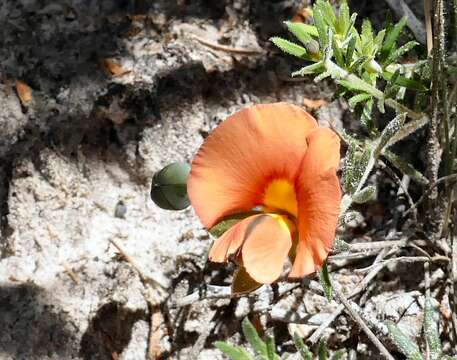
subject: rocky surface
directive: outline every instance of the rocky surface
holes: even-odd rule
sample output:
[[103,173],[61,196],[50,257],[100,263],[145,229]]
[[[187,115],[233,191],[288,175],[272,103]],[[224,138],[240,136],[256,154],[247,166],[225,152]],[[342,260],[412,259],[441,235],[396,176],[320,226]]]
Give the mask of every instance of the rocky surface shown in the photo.
[[[4,0],[0,6],[0,189],[0,228],[2,257],[0,265],[0,359],[114,359],[133,360],[146,358],[151,338],[163,358],[220,359],[212,344],[217,339],[239,340],[239,323],[250,310],[247,300],[207,300],[177,309],[171,305],[195,289],[202,281],[226,285],[230,269],[205,266],[205,254],[210,242],[208,236],[191,209],[179,212],[169,212],[156,208],[149,199],[149,186],[153,173],[172,161],[189,161],[205,137],[221,120],[244,105],[262,102],[287,101],[302,105],[304,97],[331,99],[326,84],[315,85],[312,81],[298,82],[289,80],[290,69],[298,63],[279,54],[267,42],[268,37],[282,31],[281,20],[292,17],[303,1],[167,1],[81,1]],[[143,272],[162,279],[168,288],[154,323],[145,287],[138,273],[119,253],[113,242],[121,244]],[[346,108],[337,101],[320,111],[323,123],[339,126]],[[313,314],[321,311],[326,301],[322,296],[308,299],[305,311]],[[31,101],[21,101],[15,85],[19,79],[31,88]],[[248,50],[248,53],[217,49],[207,43]],[[158,330],[150,326],[158,322]]]

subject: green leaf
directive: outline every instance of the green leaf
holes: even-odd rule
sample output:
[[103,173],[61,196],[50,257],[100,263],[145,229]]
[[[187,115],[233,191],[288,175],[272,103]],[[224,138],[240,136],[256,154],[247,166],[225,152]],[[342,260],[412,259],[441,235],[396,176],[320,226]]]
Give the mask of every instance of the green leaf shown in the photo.
[[333,299],[333,290],[328,270],[327,264],[325,261],[323,265],[319,270],[318,273],[320,282],[324,290],[324,293],[328,301],[332,301]]
[[389,147],[401,140],[412,134],[424,126],[428,123],[428,119],[425,115],[423,117],[416,120],[414,120],[410,121],[402,126],[400,130],[393,135],[388,142],[387,147]]
[[343,186],[346,193],[350,194],[354,193],[360,181],[372,155],[371,149],[366,149],[362,152],[358,150],[358,146],[357,142],[353,140],[348,140],[348,148],[344,162],[343,169]]
[[368,61],[368,58],[365,56],[360,56],[358,53],[355,58],[355,61],[350,65],[349,70],[350,72],[355,73],[360,73],[361,70],[363,65]]
[[348,100],[348,104],[351,109],[354,109],[358,103],[364,102],[372,98],[373,97],[369,94],[363,93],[364,94],[359,94],[352,97]]
[[250,343],[254,350],[256,354],[262,356],[266,357],[268,356],[267,351],[267,347],[265,343],[260,337],[257,332],[255,328],[249,320],[247,316],[242,322],[242,327],[243,333],[248,341]]
[[383,41],[385,37],[386,30],[384,29],[378,33],[374,41],[375,45],[377,50],[380,50],[382,47]]
[[343,217],[343,222],[344,224],[348,224],[353,221],[354,221],[357,223],[358,223],[362,222],[364,218],[360,212],[353,210],[346,212]]
[[376,187],[372,185],[368,185],[370,186],[367,186],[363,189],[353,195],[353,202],[358,204],[362,204],[367,202],[371,200],[375,194],[376,192]]
[[419,81],[407,78],[401,75],[398,75],[395,79],[394,83],[392,79],[393,77],[395,75],[385,70],[382,74],[383,78],[387,81],[391,81],[392,82],[396,85],[408,88],[409,89],[417,91],[422,92],[428,91],[427,87],[426,87]]
[[384,129],[381,134],[378,140],[374,149],[374,157],[378,157],[384,149],[384,148],[393,143],[389,143],[391,140],[402,127],[406,118],[406,113],[402,113],[390,121]]
[[318,354],[318,359],[321,360],[328,360],[328,351],[326,341],[325,339],[321,339],[319,343]]
[[378,93],[378,90],[369,84],[365,81],[354,75],[350,74],[349,74],[346,79],[336,79],[336,82],[341,85],[352,91],[359,91],[367,93],[377,98],[378,98],[382,97],[383,93]]
[[361,121],[366,128],[370,131],[371,131],[375,128],[374,123],[372,117],[372,111],[374,103],[373,99],[370,99],[365,102],[364,108],[363,106],[361,117]]
[[218,341],[214,343],[216,347],[231,359],[234,360],[254,360],[250,354],[243,348],[241,347],[237,347],[222,341]]
[[284,21],[286,22],[284,22],[290,32],[301,42],[305,45],[312,40],[312,37],[318,37],[318,33],[316,27],[312,25],[296,22]]
[[424,324],[424,332],[426,340],[430,350],[430,360],[436,360],[440,359],[442,352],[442,348],[439,336],[438,327],[435,321],[434,316],[435,312],[432,305],[431,300],[428,296],[425,301]]
[[381,62],[384,62],[391,54],[394,51],[397,40],[401,32],[405,26],[407,21],[407,17],[403,17],[400,22],[393,26],[389,26],[386,31],[385,40],[381,49]]
[[308,348],[301,337],[296,333],[293,334],[293,339],[295,346],[300,353],[301,356],[303,360],[313,360],[313,355]]
[[336,237],[335,240],[333,248],[335,250],[333,251],[342,252],[350,250],[350,245],[339,237]]
[[373,57],[374,41],[373,32],[371,23],[369,20],[365,19],[362,24],[361,43],[362,41],[362,54],[368,57]]
[[[395,98],[399,90],[399,86],[395,84],[397,81],[400,75],[400,69],[397,69],[391,76],[390,80],[387,81],[387,84],[384,90],[384,94],[385,98]],[[383,75],[384,77],[384,72]]]
[[269,39],[279,48],[286,53],[295,56],[299,58],[305,58],[307,55],[307,50],[304,48],[294,43],[279,37],[273,37]]
[[387,59],[383,65],[387,65],[397,61],[398,60],[405,54],[411,50],[420,43],[414,41],[410,41],[408,42],[392,52]]
[[319,73],[323,71],[325,68],[322,62],[318,62],[307,66],[306,66],[299,70],[292,73],[292,75],[293,77],[298,76],[302,76],[306,75]]
[[404,160],[396,154],[388,150],[386,150],[383,155],[393,166],[399,170],[402,174],[407,175],[417,182],[422,185],[426,185],[428,182],[427,178],[419,171],[416,169],[409,163]]
[[343,53],[340,48],[337,42],[336,38],[333,38],[333,50],[335,58],[337,63],[340,67],[344,67],[345,63],[345,61]]
[[341,2],[339,10],[339,16],[337,20],[335,28],[337,33],[345,37],[347,34],[349,30],[350,22],[350,13],[347,1],[346,2],[345,0]]
[[422,360],[424,359],[418,346],[405,334],[393,323],[389,322],[387,325],[389,333],[395,345],[397,346],[398,350],[406,356],[408,360]]
[[268,360],[280,360],[280,357],[277,355],[275,347],[274,337],[272,336],[267,336],[266,343]]
[[356,44],[356,38],[354,37],[352,37],[348,44],[348,45],[345,57],[346,61],[346,67],[350,67],[351,66],[354,53]]
[[347,351],[343,349],[341,350],[339,350],[334,353],[331,359],[332,360],[339,360],[344,359],[342,358],[346,355]]
[[353,13],[350,18],[350,24],[347,29],[346,37],[351,33],[357,33],[357,37],[358,35],[358,33],[354,27],[356,19],[357,19],[357,13]]
[[328,36],[327,27],[324,20],[323,15],[320,10],[315,8],[313,14],[314,23],[316,28],[318,32],[320,45],[321,49],[326,49],[328,46]]
[[[316,4],[314,8],[315,12],[316,8],[320,10],[323,16],[324,21],[333,28],[336,23],[336,16],[332,6],[328,1],[321,0],[317,0]],[[314,16],[314,11],[313,14]]]
[[316,83],[321,81],[326,78],[330,77],[333,75],[330,72],[326,71],[324,72],[323,72],[314,78],[314,82],[316,82]]

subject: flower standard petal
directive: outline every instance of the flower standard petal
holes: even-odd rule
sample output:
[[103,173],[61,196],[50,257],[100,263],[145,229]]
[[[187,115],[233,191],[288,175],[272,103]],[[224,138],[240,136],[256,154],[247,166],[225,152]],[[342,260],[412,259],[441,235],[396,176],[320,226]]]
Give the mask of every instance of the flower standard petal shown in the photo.
[[247,211],[262,203],[264,189],[268,183],[277,178],[294,181],[302,159],[306,151],[306,139],[310,132],[318,127],[314,118],[297,106],[284,103],[274,103],[248,107],[236,113],[220,124],[206,140],[194,158],[188,184],[188,191],[191,202],[202,223],[209,229],[225,216],[242,211]]
[[301,277],[312,273],[322,265],[332,247],[339,215],[341,196],[341,192],[338,178],[336,172],[340,157],[340,144],[338,136],[331,129],[319,128],[311,133],[308,138],[308,149],[303,161],[300,172],[296,183],[298,203],[298,218],[299,242],[293,267],[289,275],[291,277]]
[[281,216],[261,215],[248,231],[244,244],[242,246],[242,256],[243,264],[248,274],[256,281],[260,283],[267,284],[274,282],[280,276],[284,266],[285,261],[292,244],[290,231],[286,223],[281,218]]

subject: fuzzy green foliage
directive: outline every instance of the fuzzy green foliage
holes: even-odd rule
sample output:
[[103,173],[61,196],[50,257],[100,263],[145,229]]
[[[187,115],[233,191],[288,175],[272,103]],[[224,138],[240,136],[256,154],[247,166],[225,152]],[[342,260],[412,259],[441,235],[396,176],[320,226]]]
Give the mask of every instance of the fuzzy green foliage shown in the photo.
[[[254,356],[242,346],[235,346],[225,342],[219,341],[215,343],[216,347],[232,360],[253,360],[257,359],[264,360],[280,360],[281,358],[277,351],[273,336],[268,335],[265,340],[261,338],[248,318],[245,318],[242,323],[242,330],[245,337],[253,350]],[[346,350],[343,349],[336,352],[331,356],[329,356],[329,351],[325,340],[321,340],[317,353],[317,357],[313,355],[313,354],[298,334],[294,334],[293,340],[298,352],[303,360],[311,360],[315,359],[324,360],[339,360],[346,354]]]
[[327,264],[325,261],[323,265],[319,270],[318,273],[320,282],[324,290],[324,293],[328,301],[332,301],[333,297],[333,291],[329,273],[328,269]]
[[[424,343],[426,343],[429,350],[429,359],[432,360],[456,360],[457,357],[452,357],[444,354],[439,336],[437,320],[437,313],[433,307],[431,299],[427,297],[425,300],[424,319],[423,327],[424,339]],[[402,331],[393,323],[388,323],[387,326],[391,337],[394,343],[401,352],[405,355],[408,360],[424,360],[424,351],[421,351],[420,347],[406,334]]]
[[[277,37],[271,39],[273,43],[286,53],[314,63],[294,72],[292,76],[300,76],[312,74],[316,76],[316,82],[330,76],[342,87],[341,94],[346,94],[350,99],[350,106],[358,110],[365,125],[371,130],[375,130],[377,126],[373,123],[371,115],[374,103],[378,101],[378,108],[384,113],[384,102],[387,97],[394,98],[404,93],[404,88],[408,88],[418,91],[426,91],[427,87],[421,80],[418,67],[400,64],[399,60],[418,44],[414,40],[398,46],[398,39],[406,24],[405,18],[396,24],[388,24],[386,28],[376,33],[368,20],[364,20],[360,31],[354,26],[357,14],[351,14],[346,1],[341,2],[339,11],[335,11],[328,1],[317,0],[313,9],[313,25],[300,23],[286,22],[287,29],[297,38],[299,44]],[[378,90],[379,80],[383,80],[387,83],[386,88],[390,91],[384,92]]]

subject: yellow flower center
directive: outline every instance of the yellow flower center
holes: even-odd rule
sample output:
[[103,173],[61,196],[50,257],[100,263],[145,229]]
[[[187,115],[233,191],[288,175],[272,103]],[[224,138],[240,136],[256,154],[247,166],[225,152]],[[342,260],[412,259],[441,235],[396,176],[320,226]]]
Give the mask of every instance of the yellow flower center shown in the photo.
[[276,210],[284,211],[296,217],[298,212],[297,209],[297,200],[294,185],[290,181],[283,179],[276,179],[269,183],[266,188],[264,194],[263,199],[263,203],[267,209],[267,211],[278,211]]
[[270,213],[268,215],[274,218],[279,224],[283,229],[291,233],[292,235],[296,230],[296,226],[295,224],[289,217],[281,215]]

